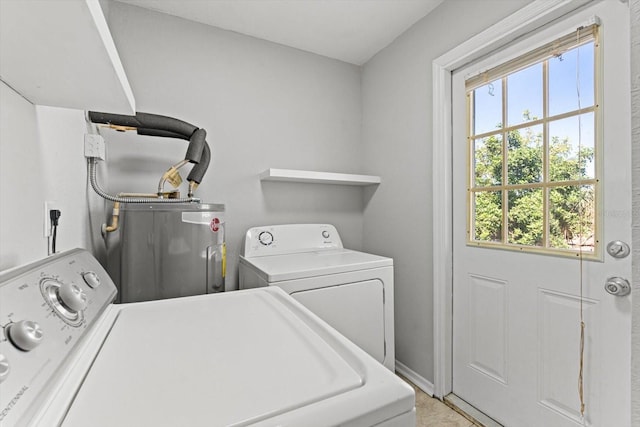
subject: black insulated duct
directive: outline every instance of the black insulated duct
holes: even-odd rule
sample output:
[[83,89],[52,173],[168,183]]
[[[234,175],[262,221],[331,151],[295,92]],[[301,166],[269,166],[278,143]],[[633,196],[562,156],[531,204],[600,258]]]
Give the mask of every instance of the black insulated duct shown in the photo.
[[166,116],[147,113],[137,112],[135,116],[89,111],[88,115],[90,122],[110,125],[116,128],[124,127],[120,130],[136,130],[138,135],[142,135],[173,138],[188,140],[189,144],[185,156],[185,160],[194,165],[186,179],[193,183],[200,184],[208,168],[211,157],[210,149],[206,140],[206,131],[181,120]]

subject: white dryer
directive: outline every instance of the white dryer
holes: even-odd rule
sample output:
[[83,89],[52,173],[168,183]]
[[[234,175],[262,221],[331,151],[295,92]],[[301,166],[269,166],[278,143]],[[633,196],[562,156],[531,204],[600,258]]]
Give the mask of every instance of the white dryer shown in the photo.
[[277,286],[281,288],[393,372],[395,370],[394,330],[393,259],[344,248],[338,232],[332,224],[289,224],[253,227],[246,232],[239,263],[239,284],[241,289],[271,286]]

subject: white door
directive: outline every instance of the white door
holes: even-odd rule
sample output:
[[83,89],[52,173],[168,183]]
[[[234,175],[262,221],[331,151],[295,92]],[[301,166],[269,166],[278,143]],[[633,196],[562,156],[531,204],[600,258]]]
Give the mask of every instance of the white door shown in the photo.
[[[453,74],[453,265],[453,393],[504,425],[517,427],[534,426],[556,427],[581,425],[625,427],[630,425],[630,348],[631,296],[612,296],[603,287],[609,277],[631,278],[631,258],[613,258],[606,251],[606,243],[617,240],[631,243],[631,168],[628,6],[621,1],[605,1],[573,14],[490,56]],[[467,175],[468,161],[474,166],[475,158],[467,159],[467,111],[465,82],[469,77],[512,59],[562,36],[594,18],[599,18],[599,51],[601,55],[601,123],[602,145],[595,157],[595,166],[587,166],[586,174],[598,177],[600,199],[594,202],[601,222],[596,226],[600,233],[601,258],[596,260],[559,256],[547,250],[529,252],[491,247],[491,237],[479,236],[474,222],[467,218],[467,203],[477,199],[472,189],[476,175]],[[496,216],[504,221],[497,229],[504,242],[525,237],[512,235],[511,223],[520,213],[508,207]],[[596,114],[580,115],[586,132],[571,136],[589,144],[589,122]],[[544,227],[558,226],[555,215],[547,212],[538,219]],[[541,187],[530,191],[551,199],[560,195],[555,190]],[[546,127],[561,127],[556,123],[541,123],[536,129],[519,129],[534,135]],[[484,87],[496,98],[507,99],[496,84]],[[594,242],[584,233],[571,241],[586,247]],[[489,245],[475,244],[467,238],[467,229],[476,238],[489,240]],[[510,148],[502,148],[502,167],[512,159]],[[501,181],[503,192],[517,192],[520,188]],[[585,326],[584,350],[581,357],[581,312]],[[510,196],[497,195],[501,205],[509,204]],[[536,112],[526,111],[526,120],[537,121]],[[580,383],[583,387],[584,419],[581,414]],[[528,108],[529,97],[522,97],[516,101]],[[554,167],[543,160],[546,175]],[[588,94],[583,93],[583,106],[589,104]],[[548,141],[540,143],[540,150],[547,150]],[[579,381],[581,359],[583,364],[583,380]],[[546,246],[554,237],[548,236],[543,241]],[[515,85],[503,89],[517,91]],[[545,86],[552,79],[544,76]]]

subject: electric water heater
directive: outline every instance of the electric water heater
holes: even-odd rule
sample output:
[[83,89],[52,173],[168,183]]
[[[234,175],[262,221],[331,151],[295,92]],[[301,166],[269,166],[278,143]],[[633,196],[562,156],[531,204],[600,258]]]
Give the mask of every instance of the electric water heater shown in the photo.
[[119,289],[118,302],[137,302],[220,292],[224,291],[226,260],[224,205],[220,204],[185,203],[165,204],[155,203],[133,204],[126,203],[120,207],[120,236],[115,255],[118,266],[109,269]]

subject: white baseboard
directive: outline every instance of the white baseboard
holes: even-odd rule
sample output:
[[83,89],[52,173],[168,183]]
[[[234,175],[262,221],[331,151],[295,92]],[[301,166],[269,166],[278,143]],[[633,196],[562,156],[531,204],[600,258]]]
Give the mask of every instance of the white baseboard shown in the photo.
[[434,392],[434,387],[433,383],[429,381],[402,363],[396,360],[395,364],[396,372],[403,376],[427,394],[433,398]]

